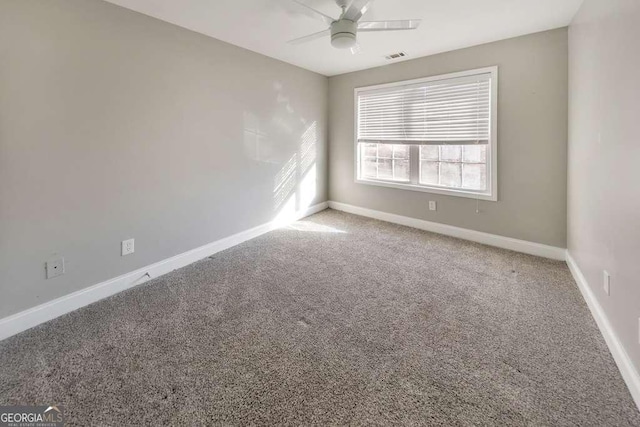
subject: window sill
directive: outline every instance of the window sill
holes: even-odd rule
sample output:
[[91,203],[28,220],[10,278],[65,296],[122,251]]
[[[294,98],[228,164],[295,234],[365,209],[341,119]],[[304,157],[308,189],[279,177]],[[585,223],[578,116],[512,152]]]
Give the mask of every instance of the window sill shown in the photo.
[[422,192],[445,195],[459,197],[489,201],[497,201],[497,196],[495,195],[483,193],[478,193],[470,191],[449,189],[433,187],[388,181],[380,181],[356,179],[355,183],[374,186],[378,186],[405,190]]

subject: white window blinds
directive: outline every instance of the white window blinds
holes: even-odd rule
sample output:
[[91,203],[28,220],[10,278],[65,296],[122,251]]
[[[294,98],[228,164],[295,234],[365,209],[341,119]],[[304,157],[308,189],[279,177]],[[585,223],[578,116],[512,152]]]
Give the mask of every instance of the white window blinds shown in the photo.
[[489,144],[491,128],[491,73],[484,73],[470,76],[417,83],[386,88],[360,91],[357,97],[357,142],[391,143],[398,144],[445,145]]

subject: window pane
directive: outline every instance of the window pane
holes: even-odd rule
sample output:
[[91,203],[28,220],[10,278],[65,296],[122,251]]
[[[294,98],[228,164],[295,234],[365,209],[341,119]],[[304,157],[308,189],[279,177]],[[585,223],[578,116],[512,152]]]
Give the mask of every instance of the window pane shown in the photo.
[[439,159],[439,146],[437,145],[422,145],[424,146],[420,146],[420,158],[423,160],[427,160],[438,161]]
[[393,158],[398,159],[409,159],[409,155],[410,147],[407,145],[394,145],[393,148]]
[[[487,180],[488,174],[486,161],[487,160],[488,145],[425,145],[419,147],[419,168],[418,184],[432,186],[480,191],[488,190]],[[399,144],[380,144],[364,143],[359,145],[361,156],[360,175],[361,179],[382,180],[407,183],[411,182],[411,146]]]
[[486,164],[463,164],[463,188],[467,189],[480,190],[486,190]]
[[457,145],[443,145],[439,147],[441,156],[440,159],[442,161],[448,161],[459,162],[462,160],[461,157],[461,146]]
[[438,185],[439,181],[438,171],[439,167],[438,168],[439,162],[421,161],[420,178],[420,183],[427,185]]
[[464,148],[463,161],[466,163],[486,163],[486,159],[487,145],[465,145]]
[[375,179],[377,176],[377,162],[375,158],[365,158],[363,161],[361,174],[363,178],[370,178]]
[[406,182],[410,182],[410,147],[402,144],[385,144],[363,143],[359,145],[361,160],[361,164],[360,177],[364,179],[371,179],[388,180]]
[[378,178],[381,179],[392,179],[393,175],[392,160],[380,159],[378,161]]
[[394,160],[394,180],[409,181],[410,179],[409,160]]
[[461,163],[450,163],[440,162],[440,185],[444,186],[457,188],[461,187],[462,181],[462,172]]
[[375,157],[377,154],[377,144],[373,144],[367,143],[368,144],[364,144],[364,156],[368,156],[367,157],[371,156]]
[[377,144],[378,146],[378,157],[383,158],[392,158],[392,155],[393,145],[389,144]]

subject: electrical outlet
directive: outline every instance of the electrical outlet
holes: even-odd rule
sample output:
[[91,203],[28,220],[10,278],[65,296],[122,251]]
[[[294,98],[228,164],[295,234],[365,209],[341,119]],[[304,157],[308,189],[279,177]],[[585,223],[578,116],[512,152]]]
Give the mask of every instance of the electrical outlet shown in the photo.
[[50,260],[45,263],[46,276],[47,280],[64,274],[65,270],[64,265],[64,257],[56,258]]
[[429,210],[431,211],[435,211],[437,210],[437,206],[436,201],[429,201]]
[[606,294],[606,295],[610,296],[610,286],[611,282],[609,273],[605,270],[603,272],[603,287]]
[[134,238],[122,241],[122,250],[121,255],[123,256],[134,253]]

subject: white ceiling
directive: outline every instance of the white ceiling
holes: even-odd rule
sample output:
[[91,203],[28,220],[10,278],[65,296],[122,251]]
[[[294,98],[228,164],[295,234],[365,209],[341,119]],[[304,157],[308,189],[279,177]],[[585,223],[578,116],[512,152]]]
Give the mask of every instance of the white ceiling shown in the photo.
[[[329,38],[318,39],[302,45],[288,45],[288,40],[326,29],[326,24],[314,18],[302,7],[288,0],[106,0],[113,3],[244,48],[329,76],[389,64],[384,55],[401,51],[409,54],[404,60],[560,27],[568,25],[583,0],[376,0],[362,20],[423,19],[419,29],[411,31],[357,34],[361,52],[354,56],[348,51],[331,48]],[[300,0],[336,18],[340,10],[333,0]]]

